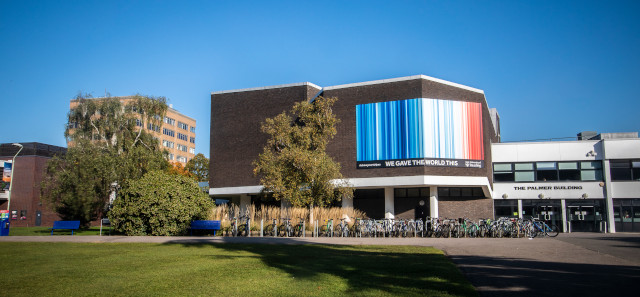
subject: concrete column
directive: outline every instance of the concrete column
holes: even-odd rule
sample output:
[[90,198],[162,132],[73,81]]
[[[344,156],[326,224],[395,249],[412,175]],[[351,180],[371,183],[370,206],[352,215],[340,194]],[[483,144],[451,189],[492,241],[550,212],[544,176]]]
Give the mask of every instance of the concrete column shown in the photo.
[[561,207],[562,225],[562,232],[567,232],[568,228],[567,216],[566,211],[566,203],[565,199],[561,199]]
[[[608,233],[616,233],[615,227],[614,214],[613,197],[611,187],[610,163],[609,160],[603,160],[603,175],[605,182],[604,190],[605,192],[605,205],[607,217]],[[603,152],[604,150],[604,142],[603,144]]]
[[394,188],[392,187],[385,187],[384,190],[385,215],[388,213],[392,213],[390,214],[395,215],[394,206]]
[[250,196],[246,194],[242,194],[241,196],[240,194],[240,207],[241,215],[244,215],[247,211],[249,208],[251,204],[251,198]]
[[518,199],[518,206],[517,211],[518,209],[518,215],[519,219],[523,219],[523,215],[522,200],[520,199]]
[[353,198],[343,198],[342,201],[342,208],[353,208]]
[[439,217],[438,206],[438,197],[437,188],[436,186],[432,186],[431,188],[430,186],[430,202],[429,200],[430,206],[430,217],[435,218]]

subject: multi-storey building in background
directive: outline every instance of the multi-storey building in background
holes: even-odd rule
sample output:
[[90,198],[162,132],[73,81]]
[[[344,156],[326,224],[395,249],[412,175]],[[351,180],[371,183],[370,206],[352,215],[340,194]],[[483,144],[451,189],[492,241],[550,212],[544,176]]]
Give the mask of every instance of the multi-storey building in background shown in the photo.
[[[161,148],[167,150],[169,161],[182,163],[184,165],[195,156],[196,120],[183,114],[178,111],[170,104],[162,123],[163,124],[159,127],[149,123],[144,129],[158,139]],[[128,96],[112,97],[119,100],[122,104],[126,104],[134,100],[134,97]],[[79,102],[76,98],[70,101],[70,109],[75,108]],[[96,98],[92,100],[100,100],[106,98]]]

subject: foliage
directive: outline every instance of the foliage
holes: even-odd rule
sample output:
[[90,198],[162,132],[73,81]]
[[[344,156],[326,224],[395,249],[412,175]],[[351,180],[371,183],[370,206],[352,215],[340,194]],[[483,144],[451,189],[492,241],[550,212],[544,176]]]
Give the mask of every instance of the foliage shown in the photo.
[[187,170],[187,168],[183,166],[181,162],[175,162],[177,163],[172,163],[167,169],[167,173],[172,174],[180,175],[191,178],[195,178],[194,174]]
[[[140,96],[134,96],[132,101],[124,105],[116,98],[111,97],[96,99],[92,99],[88,96],[79,95],[76,99],[79,104],[69,111],[65,135],[70,144],[66,155],[53,158],[47,164],[41,190],[43,200],[48,201],[63,219],[80,220],[83,227],[98,218],[110,200],[110,194],[126,181],[138,179],[149,171],[166,169],[168,164],[154,137],[143,129],[147,124],[158,125],[167,109],[166,99]],[[142,124],[140,128],[136,123]]]
[[193,179],[179,175],[169,174],[164,171],[154,171],[144,175],[141,179],[128,181],[119,193],[109,214],[109,218],[116,231],[131,235],[158,235],[163,236],[184,234],[192,220],[206,218],[207,214],[213,203],[207,194],[203,193]]
[[334,161],[326,152],[326,146],[337,132],[335,126],[339,121],[332,112],[332,107],[338,98],[329,98],[319,97],[313,102],[304,101],[294,104],[291,113],[284,112],[273,118],[266,119],[261,128],[263,132],[267,133],[270,137],[263,151],[254,163],[254,174],[260,176],[264,192],[271,192],[276,200],[285,199],[293,205],[299,207],[312,205],[323,206],[327,205],[334,201],[353,196],[353,190],[345,184],[334,182],[343,178],[340,172],[340,164]]
[[188,171],[194,175],[197,180],[201,182],[208,181],[209,177],[209,159],[205,157],[202,153],[198,153],[195,157],[188,161],[185,167]]

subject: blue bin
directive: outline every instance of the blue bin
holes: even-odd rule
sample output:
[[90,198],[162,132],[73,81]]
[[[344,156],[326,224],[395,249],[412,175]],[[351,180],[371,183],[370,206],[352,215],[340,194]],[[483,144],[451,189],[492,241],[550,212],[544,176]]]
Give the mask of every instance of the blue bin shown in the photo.
[[0,236],[9,236],[10,222],[10,220],[8,219],[3,219],[1,220],[0,221]]

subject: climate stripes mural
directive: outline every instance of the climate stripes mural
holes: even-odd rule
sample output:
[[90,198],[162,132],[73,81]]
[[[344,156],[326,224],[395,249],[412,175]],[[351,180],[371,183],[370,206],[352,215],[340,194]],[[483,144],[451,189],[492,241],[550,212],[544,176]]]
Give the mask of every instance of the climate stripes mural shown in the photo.
[[482,129],[482,112],[480,103],[434,99],[422,98],[356,105],[357,147],[357,161],[372,161],[414,159],[449,159],[484,160]]

